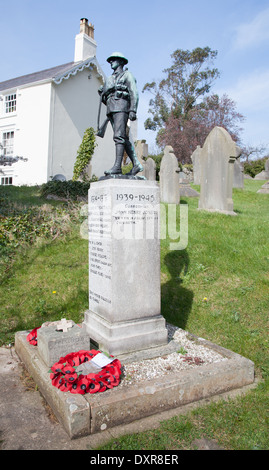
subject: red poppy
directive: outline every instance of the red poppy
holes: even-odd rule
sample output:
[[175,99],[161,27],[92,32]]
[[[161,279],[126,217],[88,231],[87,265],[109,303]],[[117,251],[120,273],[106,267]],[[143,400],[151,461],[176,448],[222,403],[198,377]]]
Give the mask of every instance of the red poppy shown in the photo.
[[56,363],[51,367],[51,371],[54,375],[55,374],[62,372],[62,370],[64,367],[64,365],[60,363]]
[[79,356],[74,356],[71,360],[71,362],[75,368],[76,367],[80,365],[80,363]]
[[94,379],[90,379],[89,381],[89,385],[88,392],[91,394],[95,393],[99,391],[101,387],[99,382],[98,381]]
[[83,394],[87,393],[89,386],[89,380],[84,376],[80,376],[77,381],[77,393],[82,394]]
[[71,365],[67,364],[62,368],[62,373],[67,374],[71,374],[75,373],[75,370]]
[[27,336],[27,338],[26,338],[29,343],[35,346],[37,345],[37,330],[41,327],[37,327],[33,329]]
[[63,377],[59,387],[60,390],[64,392],[70,391],[71,387],[72,389],[72,384],[67,381],[65,377]]
[[52,381],[52,385],[54,385],[56,387],[60,387],[60,385],[61,385],[63,381],[63,377],[61,375],[57,374],[58,375],[51,374],[50,377]]
[[73,383],[77,380],[78,376],[76,372],[73,373],[69,374],[66,374],[65,376],[66,380],[71,383]]

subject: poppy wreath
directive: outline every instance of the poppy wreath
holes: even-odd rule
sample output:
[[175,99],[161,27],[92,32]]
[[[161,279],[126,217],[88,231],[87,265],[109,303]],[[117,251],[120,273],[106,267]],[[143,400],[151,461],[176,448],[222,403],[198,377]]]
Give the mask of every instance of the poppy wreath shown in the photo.
[[119,360],[115,359],[110,363],[102,368],[102,370],[98,373],[90,373],[86,375],[76,371],[77,367],[81,364],[91,360],[96,355],[102,351],[94,350],[86,351],[82,350],[74,353],[70,353],[64,357],[62,357],[51,367],[50,374],[52,385],[64,392],[69,391],[70,393],[79,394],[102,392],[116,386],[120,383],[121,369],[121,364]]
[[41,327],[37,327],[33,329],[27,336],[27,341],[31,344],[35,346],[37,345],[37,330]]

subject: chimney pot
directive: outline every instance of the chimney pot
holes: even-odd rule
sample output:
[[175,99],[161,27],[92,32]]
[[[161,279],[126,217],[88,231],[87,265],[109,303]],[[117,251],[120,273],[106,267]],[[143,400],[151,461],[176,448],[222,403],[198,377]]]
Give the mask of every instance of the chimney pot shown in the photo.
[[88,18],[80,18],[80,33],[76,36],[75,47],[75,56],[74,61],[76,62],[84,60],[88,57],[96,55],[96,43],[94,39],[94,26],[92,23],[88,23]]
[[94,26],[90,23],[89,25],[88,23],[88,19],[86,18],[81,18],[80,21],[80,33],[84,33],[85,34],[93,39],[94,39]]

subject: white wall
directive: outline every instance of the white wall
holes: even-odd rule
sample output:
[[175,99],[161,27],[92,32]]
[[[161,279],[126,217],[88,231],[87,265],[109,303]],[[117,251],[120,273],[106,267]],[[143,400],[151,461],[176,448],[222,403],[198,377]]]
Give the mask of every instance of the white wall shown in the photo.
[[20,161],[13,165],[15,174],[14,181],[15,185],[27,184],[30,185],[40,184],[47,181],[48,146],[50,106],[51,83],[46,83],[38,85],[22,88],[17,92],[17,119],[15,132],[14,155],[22,156],[28,159],[27,163]]
[[[102,83],[95,69],[91,70],[86,69],[63,81],[59,85],[49,82],[26,87],[16,90],[17,96],[17,112],[9,115],[0,114],[0,131],[14,130],[14,154],[28,159],[27,162],[19,161],[10,167],[1,167],[2,170],[12,176],[14,185],[30,185],[41,184],[49,180],[57,174],[63,174],[67,180],[72,178],[74,166],[78,149],[82,141],[85,130],[89,127],[97,128],[97,119],[100,99],[98,89]],[[91,162],[91,174],[99,177],[114,164],[115,152],[112,129],[109,122],[104,139],[96,137],[97,146]],[[101,124],[106,118],[106,108],[103,104],[100,120]]]
[[[99,102],[98,88],[102,84],[95,70],[90,71],[87,68],[58,85],[52,84],[51,107],[51,116],[48,177],[54,176],[57,174],[62,174],[68,179],[72,179],[74,165],[76,158],[78,149],[82,141],[85,130],[89,127],[97,128],[97,121]],[[114,162],[114,144],[112,138],[112,130],[109,123],[106,135],[104,139],[97,138],[98,145],[92,160],[92,174],[99,176],[103,175],[105,169],[110,168]],[[101,121],[105,118],[105,108],[103,105]],[[109,156],[112,150],[113,156]]]

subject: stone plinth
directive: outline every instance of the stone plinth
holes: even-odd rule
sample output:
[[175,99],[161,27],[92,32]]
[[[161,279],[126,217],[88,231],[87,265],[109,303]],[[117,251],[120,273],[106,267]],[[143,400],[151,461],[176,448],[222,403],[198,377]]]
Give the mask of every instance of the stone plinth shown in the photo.
[[140,180],[107,179],[93,183],[89,192],[89,310],[85,313],[84,326],[92,341],[97,343],[98,347],[111,354],[117,355],[167,344],[167,331],[165,325],[165,321],[160,312],[160,248],[159,225],[159,204],[160,200],[158,184],[152,181]]

